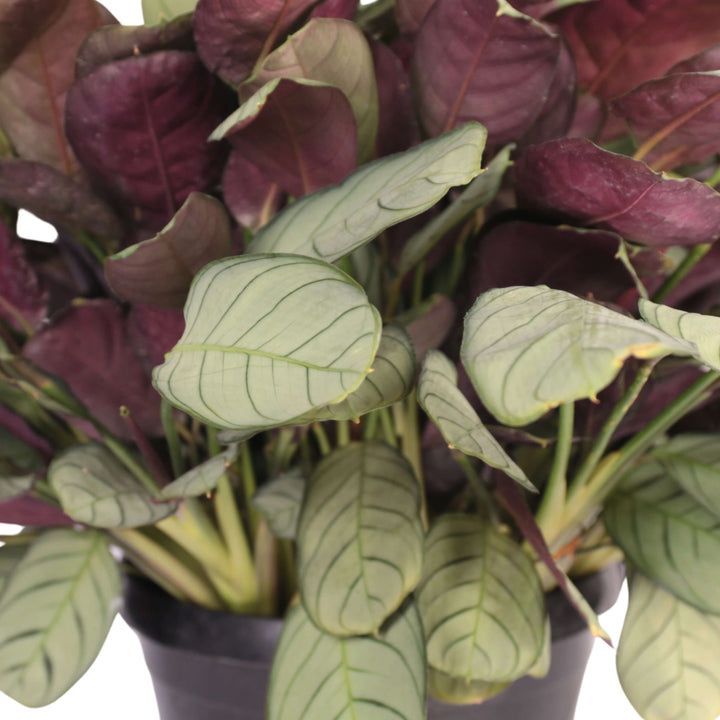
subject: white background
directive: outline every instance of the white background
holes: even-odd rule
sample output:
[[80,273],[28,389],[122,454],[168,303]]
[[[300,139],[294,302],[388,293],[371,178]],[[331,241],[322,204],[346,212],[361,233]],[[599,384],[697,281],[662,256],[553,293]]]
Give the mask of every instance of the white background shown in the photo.
[[[123,720],[158,720],[151,683],[145,667],[138,641],[122,619],[118,617],[98,658],[83,678],[61,698],[50,706],[38,709],[26,709],[0,693],[0,719],[5,720]],[[634,711],[625,698],[617,680],[615,669],[615,652],[601,641],[596,641],[581,693],[575,720],[639,720],[640,716]],[[139,0],[101,0],[123,24],[142,24],[142,15]],[[625,587],[617,605],[602,617],[602,624],[617,644],[627,603],[627,593]],[[0,533],[9,531],[9,527],[0,525]]]

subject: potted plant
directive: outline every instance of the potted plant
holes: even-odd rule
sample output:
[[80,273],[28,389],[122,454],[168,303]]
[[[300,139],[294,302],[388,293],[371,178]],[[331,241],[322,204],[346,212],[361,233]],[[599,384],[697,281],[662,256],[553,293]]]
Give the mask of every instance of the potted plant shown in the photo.
[[[46,704],[66,690],[93,661],[119,604],[121,569],[127,577],[126,616],[140,630],[166,718],[261,716],[264,689],[255,710],[247,707],[249,688],[264,688],[273,651],[267,718],[516,717],[517,678],[582,675],[558,662],[560,637],[547,612],[576,617],[596,636],[605,636],[596,616],[604,604],[601,571],[625,558],[630,578],[630,605],[618,652],[618,669],[627,695],[643,717],[715,718],[720,711],[720,607],[716,598],[720,517],[715,391],[720,377],[716,283],[720,211],[717,122],[720,25],[712,2],[544,2],[492,0],[265,2],[202,0],[147,8],[148,26],[124,28],[89,0],[0,1],[0,278],[0,520],[26,526],[0,548],[0,689],[30,707]],[[15,237],[16,208],[28,209],[57,227],[58,242],[42,247]],[[549,717],[572,716],[576,693],[548,704]],[[220,664],[205,669],[207,644],[219,646]],[[527,701],[535,718],[544,711],[536,696]],[[244,686],[238,668],[254,666]]]

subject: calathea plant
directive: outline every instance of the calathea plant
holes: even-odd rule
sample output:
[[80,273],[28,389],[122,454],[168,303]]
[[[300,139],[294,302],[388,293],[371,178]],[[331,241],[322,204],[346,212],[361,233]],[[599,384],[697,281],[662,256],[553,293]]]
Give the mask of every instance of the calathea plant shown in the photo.
[[[605,633],[572,580],[625,557],[630,575],[630,608],[617,655],[625,692],[643,717],[714,720],[720,711],[719,515],[716,392],[720,375],[716,237],[720,236],[717,101],[719,21],[711,0],[583,3],[479,0],[345,2],[213,0],[177,4],[178,18],[146,2],[147,27],[121,28],[92,0],[0,0],[0,278],[0,520],[26,526],[0,548],[0,689],[28,706],[44,705],[63,693],[94,660],[118,604],[121,571],[143,574],[182,601],[217,609],[288,617],[271,674],[269,718],[363,717],[424,718],[427,692],[455,703],[482,701],[526,674],[543,676],[552,657],[544,593],[558,585],[597,635]],[[41,248],[14,235],[17,208],[28,209],[57,227],[58,242]]]

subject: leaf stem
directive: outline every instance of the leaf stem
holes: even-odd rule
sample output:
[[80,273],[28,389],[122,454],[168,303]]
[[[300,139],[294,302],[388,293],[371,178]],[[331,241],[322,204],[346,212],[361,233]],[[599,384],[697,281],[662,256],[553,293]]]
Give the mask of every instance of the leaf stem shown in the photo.
[[350,434],[350,425],[348,420],[336,421],[336,438],[338,447],[343,447],[349,444],[351,439]]
[[152,476],[145,467],[135,459],[133,455],[123,444],[118,441],[107,431],[101,428],[98,428],[103,441],[106,446],[155,498],[160,498],[160,492],[156,483]]
[[679,265],[654,294],[652,298],[652,302],[661,303],[675,289],[693,267],[708,253],[712,246],[710,243],[703,243],[694,246],[687,254]]
[[[251,449],[247,442],[242,445],[240,450],[244,499],[248,515],[249,532],[251,537],[255,537],[259,520],[258,514],[251,502],[252,498],[257,490],[257,484],[252,459]],[[233,496],[228,502],[232,501],[233,506],[237,513],[237,504]],[[239,526],[242,528],[242,524],[238,517]]]
[[316,421],[312,423],[311,427],[319,447],[320,451],[323,456],[327,456],[331,452],[332,448],[324,428],[321,423]]

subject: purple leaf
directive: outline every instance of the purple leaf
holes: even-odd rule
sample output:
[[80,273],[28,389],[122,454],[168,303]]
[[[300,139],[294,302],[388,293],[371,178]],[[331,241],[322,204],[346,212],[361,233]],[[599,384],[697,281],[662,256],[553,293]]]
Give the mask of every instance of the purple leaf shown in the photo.
[[512,10],[504,0],[500,4],[495,0],[437,0],[426,17],[418,34],[412,64],[411,78],[418,105],[421,123],[428,134],[434,136],[471,120],[479,121],[488,128],[488,144],[497,146],[521,137],[530,127],[543,110],[554,78],[562,45],[559,37],[535,21]]
[[412,310],[407,317],[396,318],[401,323],[411,339],[415,353],[416,362],[420,365],[428,351],[439,348],[445,341],[452,330],[457,314],[455,305],[451,299],[441,294],[434,294],[423,303]]
[[31,332],[33,328],[38,327],[47,314],[47,296],[41,287],[34,270],[26,260],[21,243],[0,219],[0,320],[5,320],[14,328],[27,334]]
[[157,236],[128,248],[105,260],[105,273],[110,286],[120,299],[132,302],[171,308],[182,308],[194,274],[207,263],[230,254],[231,250],[231,230],[230,219],[222,203],[207,195],[193,192],[170,222]]
[[[46,163],[68,175],[75,175],[78,171],[77,162],[65,138],[63,130],[63,116],[67,90],[73,82],[75,55],[84,37],[103,23],[103,18],[94,0],[70,0],[40,3],[36,0],[15,1],[0,13],[7,13],[19,23],[10,32],[25,41],[21,48],[14,47],[15,58],[0,76],[0,124],[21,158]],[[41,7],[50,12],[50,20],[45,20],[49,15],[35,14]]]
[[249,86],[253,92],[271,80],[281,78],[305,79],[329,85],[340,89],[350,102],[357,124],[358,157],[361,163],[373,158],[378,121],[378,95],[372,56],[368,42],[359,27],[346,21],[324,18],[317,18],[310,21],[266,58],[257,76]]
[[377,82],[379,110],[376,144],[376,155],[380,157],[404,150],[419,142],[421,138],[415,117],[409,90],[409,79],[400,60],[388,46],[378,40],[371,40],[370,43]]
[[25,526],[48,526],[71,525],[75,522],[57,507],[41,500],[29,494],[25,494],[4,502],[0,502],[0,523],[14,524]]
[[626,92],[643,82],[662,75],[678,62],[690,57],[720,41],[720,25],[717,21],[718,6],[716,0],[686,0],[679,2],[672,0],[605,0],[578,5],[569,8],[553,18],[563,31],[575,55],[580,83],[591,94],[608,100]]
[[228,138],[236,151],[273,179],[285,190],[295,197],[305,195],[325,186],[338,183],[357,166],[356,124],[350,103],[340,90],[332,86],[311,84],[301,80],[275,79],[265,85],[219,127],[212,139]]
[[395,5],[395,12],[398,25],[402,32],[408,34],[414,34],[419,30],[425,17],[436,0],[396,0]]
[[354,17],[359,4],[359,0],[326,0],[315,7],[312,11],[310,17],[322,17],[343,19],[351,21]]
[[154,367],[164,362],[166,353],[170,351],[177,343],[180,338],[185,327],[184,317],[182,311],[155,307],[144,305],[136,305],[131,308],[128,318],[128,330],[130,341],[148,377]]
[[580,222],[585,226],[594,226],[615,231],[628,240],[647,245],[690,245],[709,242],[720,236],[720,195],[711,188],[692,179],[673,179],[654,172],[644,164],[631,158],[603,150],[586,139],[555,140],[527,148],[516,163],[514,170],[518,199],[521,205]]
[[591,296],[600,301],[614,301],[625,292],[634,288],[633,280],[617,256],[621,240],[619,236],[609,232],[543,225],[522,221],[511,221],[496,226],[483,236],[470,264],[471,269],[467,282],[473,302],[479,294],[493,288],[520,285],[547,285],[551,288],[570,292],[581,297]]
[[23,418],[7,409],[4,405],[0,404],[0,427],[4,428],[47,460],[51,459],[52,455],[52,449],[49,443],[41,436],[34,431]]
[[75,83],[68,93],[66,124],[67,135],[78,157],[89,173],[121,202],[147,234],[157,233],[172,217],[193,190],[203,191],[219,177],[225,149],[217,143],[208,143],[207,138],[226,114],[224,91],[207,72],[194,54],[177,51],[161,51],[150,55],[122,60],[104,65]]
[[710,72],[720,70],[720,45],[716,45],[672,67],[667,74],[699,72]]
[[585,2],[594,2],[597,0],[513,0],[513,6],[522,12],[536,19],[541,19],[552,13],[569,6]]
[[238,151],[232,151],[222,177],[222,191],[226,206],[239,224],[255,231],[264,225],[272,218],[279,208],[281,192],[277,183],[247,159]]
[[6,70],[32,39],[43,32],[48,26],[54,22],[65,4],[67,0],[5,0],[0,7],[0,74]]
[[51,224],[72,231],[85,230],[100,238],[119,241],[123,234],[122,224],[110,207],[89,189],[55,169],[45,164],[15,159],[0,160],[0,200],[13,206],[26,209]]
[[117,25],[103,27],[90,34],[80,46],[76,60],[76,78],[81,78],[89,74],[101,66],[110,62],[162,50],[194,50],[192,22],[192,15],[184,15],[171,21],[149,27],[144,26],[132,27]]
[[121,406],[127,406],[138,424],[147,435],[155,436],[162,433],[159,413],[160,401],[130,344],[124,317],[116,304],[108,300],[95,300],[76,303],[49,326],[35,334],[24,346],[23,355],[41,369],[64,380],[77,399],[88,409],[92,416],[102,423],[113,433],[125,439],[130,436],[119,412]]
[[672,75],[645,83],[613,102],[613,110],[626,120],[634,137],[640,146],[636,154],[657,169],[669,169],[682,164],[702,161],[716,153],[720,148],[720,72],[700,73],[695,72]]
[[194,16],[195,38],[200,56],[209,69],[231,84],[240,84],[251,75],[254,69],[301,16],[315,4],[318,0],[199,0]]

